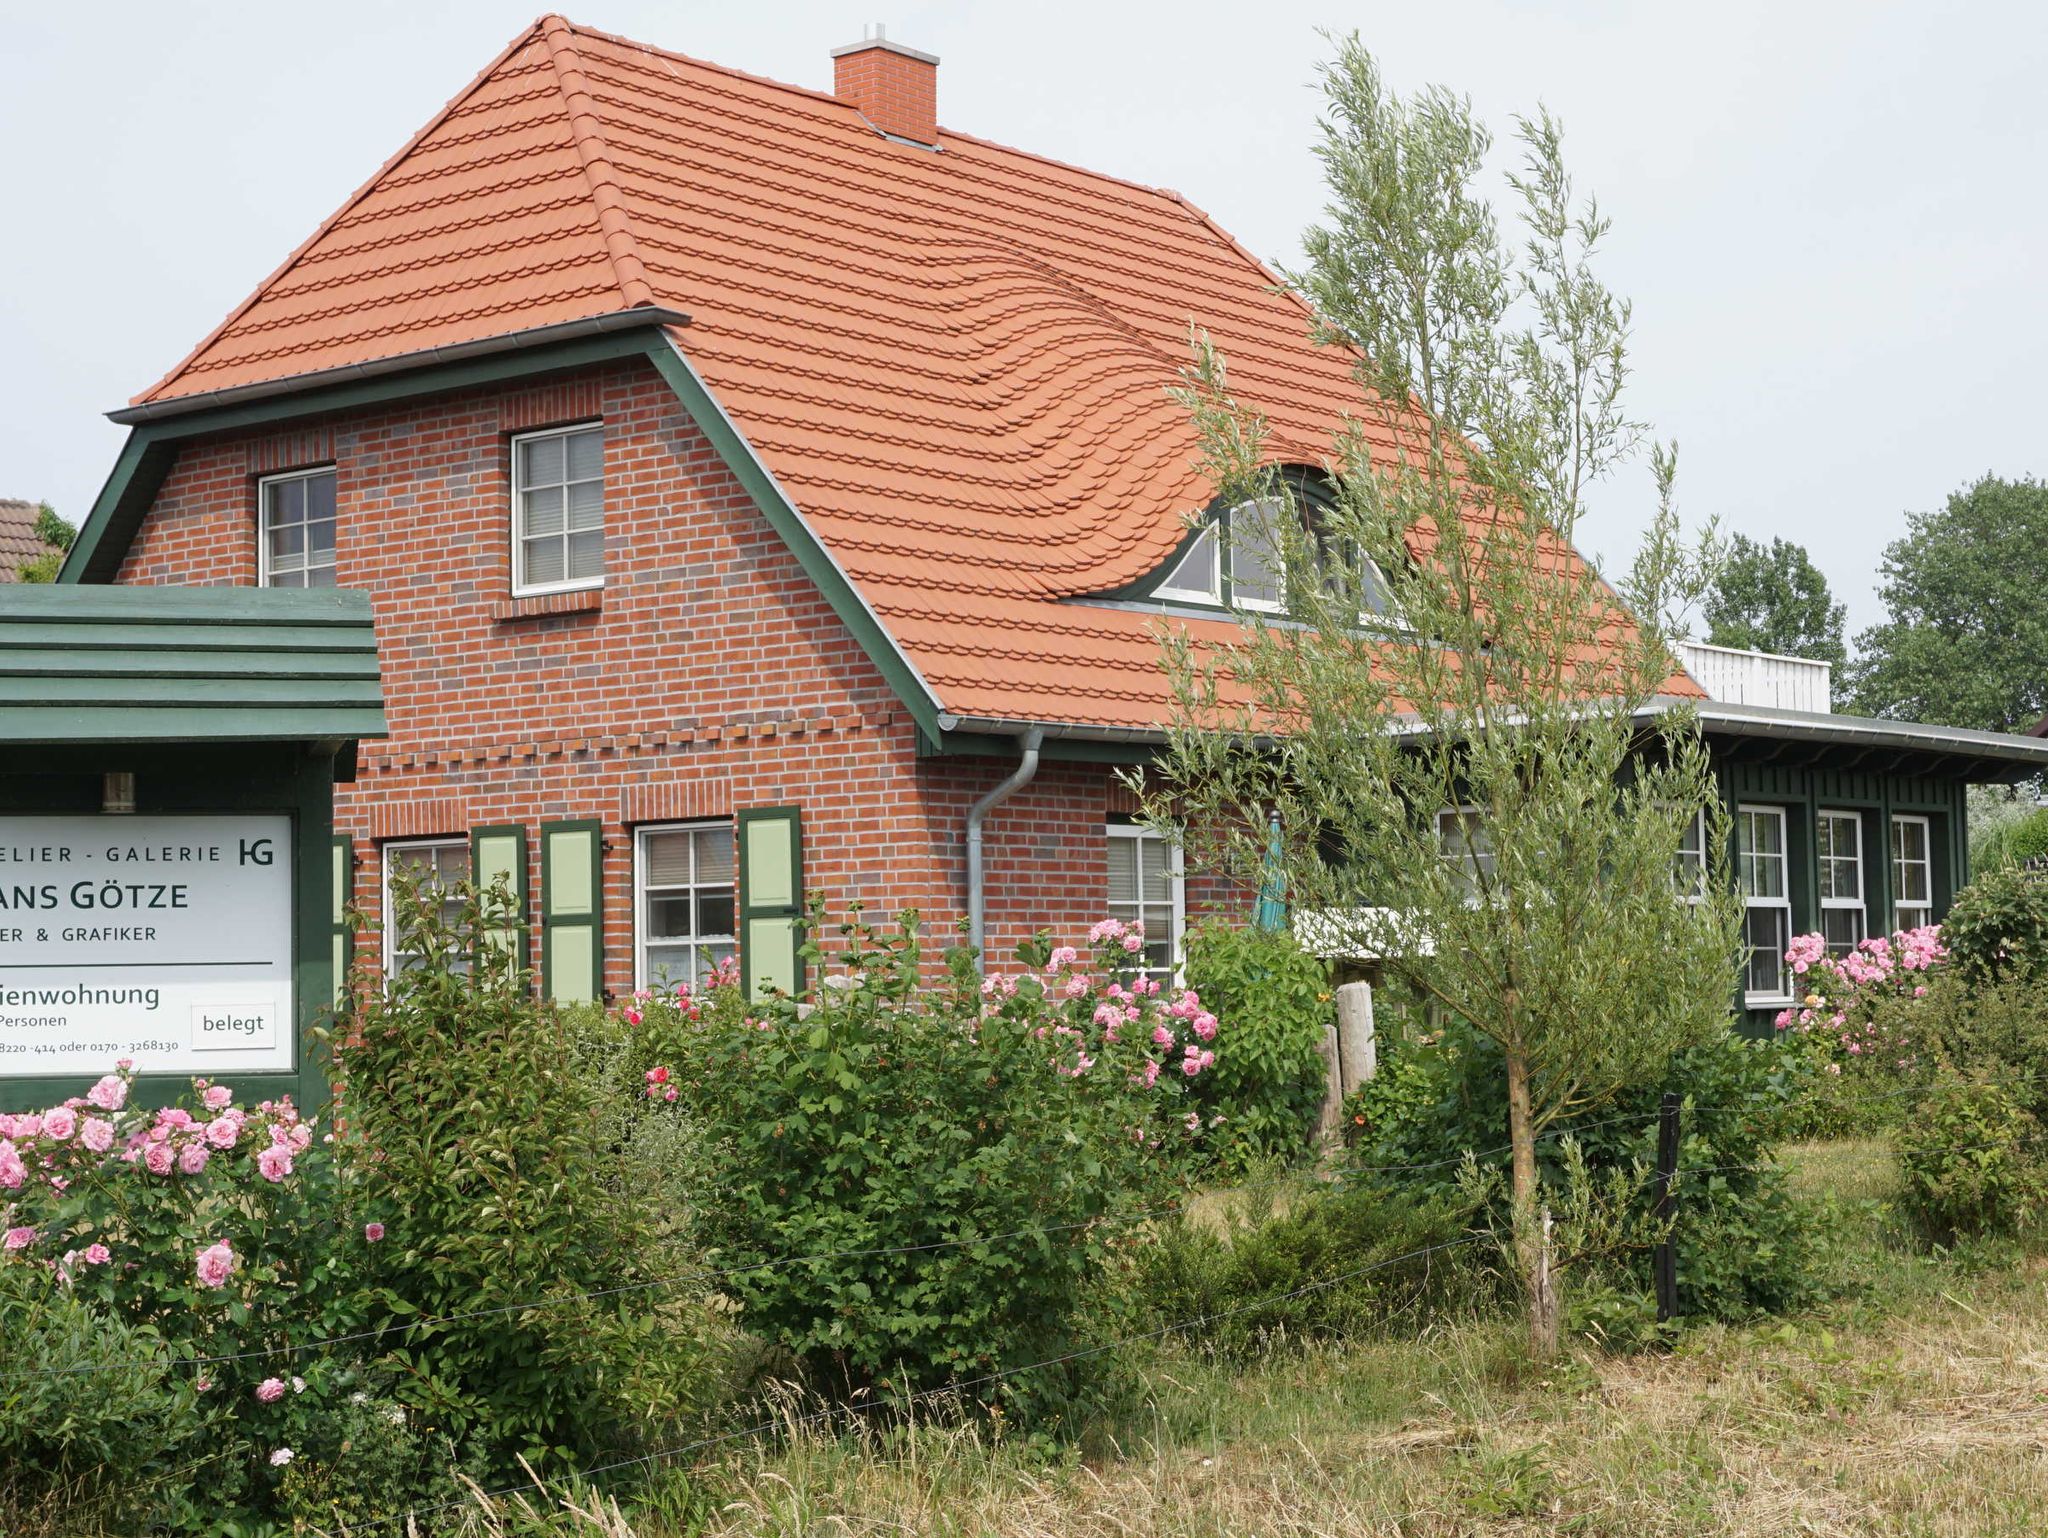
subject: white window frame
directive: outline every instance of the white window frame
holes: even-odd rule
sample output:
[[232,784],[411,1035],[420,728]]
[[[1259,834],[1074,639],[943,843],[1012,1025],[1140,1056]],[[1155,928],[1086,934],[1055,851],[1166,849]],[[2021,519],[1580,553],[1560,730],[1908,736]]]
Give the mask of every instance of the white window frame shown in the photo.
[[1239,519],[1244,510],[1264,504],[1271,504],[1277,513],[1284,512],[1287,504],[1283,498],[1251,498],[1230,508],[1227,560],[1230,600],[1234,607],[1253,612],[1278,614],[1286,611],[1285,592],[1287,578],[1285,548],[1268,548],[1267,554],[1278,561],[1279,570],[1269,570],[1280,588],[1280,595],[1274,599],[1246,599],[1237,590],[1236,561],[1239,544]]
[[[1745,1003],[1752,1007],[1791,1003],[1791,972],[1780,947],[1778,964],[1782,986],[1778,992],[1752,991],[1748,986],[1750,946],[1747,942],[1747,912],[1756,909],[1771,909],[1783,912],[1782,935],[1787,946],[1792,935],[1790,884],[1791,866],[1787,809],[1783,806],[1744,803],[1737,807],[1737,883],[1745,905],[1745,934],[1744,963]],[[1759,858],[1776,858],[1781,866],[1780,895],[1774,897],[1753,894],[1746,863]],[[1758,856],[1747,835],[1748,819],[1752,814],[1774,819],[1779,829],[1778,849],[1775,855]]]
[[[669,977],[668,986],[687,979],[694,991],[699,985],[695,963],[698,950],[721,943],[730,955],[739,955],[739,860],[738,831],[732,819],[702,818],[671,822],[645,824],[634,827],[633,868],[634,935],[633,954],[636,990],[657,986],[646,961],[649,944],[686,945],[692,950],[692,974],[688,979]],[[733,837],[734,866],[731,881],[734,933],[724,936],[670,937],[658,940],[652,939],[647,876],[647,853],[649,837],[673,833],[693,833],[710,829],[724,829]],[[687,889],[693,894],[715,884],[693,881]],[[691,904],[692,928],[697,924],[694,899]],[[693,879],[696,872],[693,846]]]
[[[1146,824],[1112,822],[1105,824],[1108,838],[1151,842],[1159,847],[1161,857],[1166,863],[1173,929],[1168,978],[1162,980],[1177,984],[1182,980],[1185,958],[1186,915],[1185,900],[1185,871],[1180,848]],[[1144,908],[1160,906],[1143,900],[1143,849],[1138,855],[1139,899],[1134,905],[1139,911],[1141,923]],[[1136,969],[1148,977],[1159,970],[1151,966]]]
[[[381,946],[383,975],[388,982],[396,979],[397,929],[393,907],[391,879],[394,852],[412,849],[461,848],[466,864],[473,858],[469,836],[443,836],[387,840],[379,848],[380,874]],[[472,867],[468,879],[475,879]]]
[[[1845,858],[1839,853],[1829,855],[1821,853],[1821,828],[1831,821],[1847,820],[1854,832],[1852,853],[1846,857],[1855,870],[1857,895],[1854,899],[1825,895],[1824,888],[1830,883],[1824,880],[1817,882],[1817,901],[1821,911],[1853,911],[1861,916],[1858,938],[1845,949],[1852,950],[1869,932],[1867,898],[1867,877],[1862,845],[1862,816],[1857,812],[1842,808],[1819,808],[1815,814],[1816,872],[1825,877],[1829,859],[1839,862]],[[1836,947],[1830,942],[1829,950],[1835,953]]]
[[1441,808],[1436,814],[1435,825],[1439,851],[1446,861],[1454,864],[1467,889],[1469,900],[1476,904],[1480,893],[1479,875],[1483,856],[1473,853],[1470,831],[1463,831],[1464,853],[1455,855],[1446,841],[1447,819],[1475,826],[1485,838],[1486,848],[1483,857],[1489,885],[1497,884],[1498,875],[1497,853],[1491,846],[1491,822],[1483,808],[1473,803]]
[[[1184,550],[1168,575],[1168,580],[1154,590],[1153,597],[1218,605],[1222,604],[1223,536],[1219,521],[1213,519],[1204,523],[1194,541]],[[1179,573],[1181,567],[1206,542],[1210,582],[1201,589],[1173,586],[1170,579]]]
[[[1707,892],[1710,864],[1707,855],[1705,807],[1696,808],[1689,822],[1694,849],[1689,851],[1682,842],[1678,850],[1673,872],[1674,885],[1687,905],[1697,905],[1703,901]],[[1698,866],[1694,879],[1688,884],[1684,878],[1682,860],[1687,853],[1697,853]],[[1665,809],[1677,809],[1667,803]]]
[[[568,578],[554,583],[536,584],[525,580],[524,489],[521,476],[522,445],[552,437],[565,438],[591,431],[599,432],[601,440],[599,486],[605,486],[602,446],[605,426],[602,418],[578,423],[515,434],[510,439],[510,468],[511,502],[508,524],[511,548],[512,596],[523,597],[602,589],[606,581],[602,570],[595,578]],[[599,532],[605,532],[607,507],[601,496]],[[566,542],[568,508],[565,488],[564,507],[564,538]]]
[[[274,585],[273,558],[271,548],[270,528],[269,487],[289,482],[309,480],[323,476],[334,477],[336,482],[336,560],[329,564],[338,571],[338,538],[340,523],[337,469],[333,462],[260,477],[257,483],[256,517],[258,556],[258,586],[268,588]],[[311,566],[301,566],[300,571],[311,571]]]
[[[1932,922],[1934,897],[1932,823],[1929,815],[1894,813],[1891,817],[1887,848],[1892,906],[1891,917],[1893,931],[1923,926]],[[1907,825],[1918,826],[1921,832],[1922,856],[1916,861],[1923,869],[1925,900],[1912,903],[1901,903],[1900,869],[1906,862],[1896,853],[1897,829]],[[1910,912],[1919,916],[1909,924],[1905,917]]]

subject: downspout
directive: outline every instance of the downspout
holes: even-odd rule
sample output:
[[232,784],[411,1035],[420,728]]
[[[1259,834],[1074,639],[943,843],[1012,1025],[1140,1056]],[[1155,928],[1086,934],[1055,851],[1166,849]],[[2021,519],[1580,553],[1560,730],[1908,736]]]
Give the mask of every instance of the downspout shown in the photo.
[[983,828],[987,815],[1031,782],[1037,772],[1044,735],[1042,728],[1030,727],[1022,736],[1020,757],[1017,767],[1010,775],[975,802],[966,817],[967,873],[970,941],[977,954],[977,969],[985,971],[985,961],[982,955],[985,933],[985,886]]

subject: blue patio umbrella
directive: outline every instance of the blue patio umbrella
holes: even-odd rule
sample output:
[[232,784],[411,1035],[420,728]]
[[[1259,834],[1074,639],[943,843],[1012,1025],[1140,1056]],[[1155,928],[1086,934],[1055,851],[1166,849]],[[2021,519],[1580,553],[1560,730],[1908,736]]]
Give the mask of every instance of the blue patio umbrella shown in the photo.
[[1269,839],[1262,882],[1254,908],[1253,921],[1257,927],[1275,932],[1287,926],[1286,882],[1283,845],[1280,820],[1276,809],[1269,818]]

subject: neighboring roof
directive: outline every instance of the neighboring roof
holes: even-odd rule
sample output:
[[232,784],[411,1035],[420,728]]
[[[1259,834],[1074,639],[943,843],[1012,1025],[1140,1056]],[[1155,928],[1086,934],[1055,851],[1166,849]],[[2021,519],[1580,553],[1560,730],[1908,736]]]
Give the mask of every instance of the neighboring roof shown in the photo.
[[[1146,730],[1171,713],[1152,614],[1078,600],[1124,587],[1156,567],[1180,541],[1183,516],[1208,501],[1191,423],[1166,394],[1189,355],[1190,325],[1206,328],[1228,360],[1234,393],[1269,418],[1276,457],[1316,463],[1359,398],[1348,352],[1311,345],[1307,310],[1269,272],[1185,199],[942,129],[936,150],[888,139],[847,103],[548,18],[523,33],[124,418],[212,396],[661,307],[690,317],[667,335],[927,692],[941,720],[1065,723],[1083,732]],[[1188,619],[1196,639],[1228,640],[1232,624]]]
[[[1917,766],[1937,773],[1968,776],[1974,783],[2015,782],[2048,773],[2048,741],[2029,736],[1817,712],[1809,712],[1692,699],[1685,701],[1695,712],[1706,735],[1782,744],[1788,751],[1799,748],[1860,749],[1879,754],[1908,756]],[[1645,714],[1673,706],[1676,698],[1653,701]]]
[[40,509],[40,504],[20,499],[0,498],[0,583],[14,584],[19,581],[18,572],[26,562],[48,553],[50,549],[36,532]]
[[387,735],[370,602],[364,593],[321,589],[181,588],[158,586],[52,586],[17,584],[0,591],[0,744],[294,741],[345,743]]

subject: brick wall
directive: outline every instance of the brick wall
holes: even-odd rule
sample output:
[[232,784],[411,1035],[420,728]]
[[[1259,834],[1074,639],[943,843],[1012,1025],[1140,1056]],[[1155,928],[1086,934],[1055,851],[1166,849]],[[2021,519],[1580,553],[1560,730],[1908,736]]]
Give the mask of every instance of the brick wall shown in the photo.
[[[973,800],[1011,771],[1010,761],[917,758],[914,723],[655,371],[634,359],[535,384],[472,391],[338,415],[289,430],[222,435],[183,450],[120,570],[118,581],[214,584],[256,581],[256,484],[262,474],[333,462],[337,472],[337,579],[374,595],[391,739],[363,745],[358,782],[337,791],[337,827],[355,842],[357,902],[377,912],[381,842],[512,822],[529,829],[529,891],[540,893],[538,825],[566,818],[598,818],[606,834],[606,982],[615,991],[632,986],[632,827],[639,823],[729,816],[752,805],[802,808],[806,886],[823,890],[834,912],[858,898],[875,914],[916,906],[940,944],[965,904],[964,816]],[[991,954],[1000,959],[1041,926],[1075,936],[1104,913],[1106,816],[1131,807],[1106,767],[1048,762],[1035,782],[991,818],[986,836]],[[512,601],[509,562],[509,433],[601,418],[605,426],[606,582],[601,593]],[[1191,891],[1192,911],[1238,895]]]

